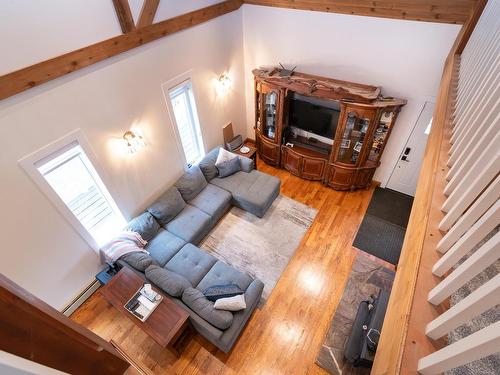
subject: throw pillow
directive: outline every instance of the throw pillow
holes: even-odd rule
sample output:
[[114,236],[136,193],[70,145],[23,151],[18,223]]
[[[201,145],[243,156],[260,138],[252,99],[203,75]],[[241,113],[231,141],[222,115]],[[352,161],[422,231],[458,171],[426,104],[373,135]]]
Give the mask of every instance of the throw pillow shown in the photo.
[[221,147],[219,150],[219,151],[215,164],[217,168],[218,164],[228,161],[235,158],[238,158],[238,155],[228,151]]
[[230,327],[233,320],[233,314],[229,311],[214,309],[214,303],[205,298],[202,292],[194,288],[186,288],[182,296],[182,301],[190,308],[202,318],[217,328],[224,330]]
[[172,271],[167,270],[156,265],[150,265],[145,271],[146,278],[166,292],[168,294],[174,297],[181,297],[185,289],[193,287],[187,279],[180,275]]
[[231,297],[245,293],[238,285],[234,284],[228,284],[226,285],[215,285],[204,290],[203,293],[207,299],[214,302],[221,298]]
[[216,164],[217,169],[219,173],[219,177],[222,178],[229,176],[241,170],[241,165],[239,159],[240,158],[234,158],[229,160]]
[[188,202],[195,198],[208,184],[202,172],[198,166],[193,165],[181,176],[174,185],[179,191],[185,201]]
[[220,147],[216,147],[209,152],[198,164],[198,165],[205,177],[207,181],[209,181],[214,178],[218,176],[218,172],[215,165],[219,152]]
[[165,226],[186,206],[186,204],[177,188],[174,186],[172,186],[163,193],[147,210],[157,220],[160,225]]
[[244,294],[243,294],[232,297],[226,298],[221,298],[217,300],[214,304],[214,308],[220,310],[233,311],[237,311],[242,310],[246,308],[246,304]]
[[140,215],[134,218],[127,224],[126,229],[140,234],[142,238],[146,241],[150,241],[156,235],[160,228],[159,224],[149,212],[145,212]]
[[140,251],[128,253],[118,258],[124,261],[132,267],[138,271],[143,272],[150,266],[156,263],[152,257],[148,254]]

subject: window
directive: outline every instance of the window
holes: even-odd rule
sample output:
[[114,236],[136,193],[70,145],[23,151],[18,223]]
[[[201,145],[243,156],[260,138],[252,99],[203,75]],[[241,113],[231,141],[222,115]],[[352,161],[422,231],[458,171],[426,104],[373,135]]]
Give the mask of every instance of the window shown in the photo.
[[430,132],[432,125],[433,119],[431,116],[431,118],[425,130],[424,129],[424,134],[427,135],[431,134],[430,133]]
[[65,142],[55,142],[59,144],[50,145],[21,161],[22,165],[43,190],[88,242],[96,250],[123,228],[126,222],[105,186],[80,141],[73,138],[71,142],[61,145]]
[[178,136],[183,150],[186,163],[189,165],[193,164],[200,160],[205,154],[203,142],[193,92],[191,81],[189,80],[184,82],[180,85],[174,88],[169,90],[169,97],[175,120]]

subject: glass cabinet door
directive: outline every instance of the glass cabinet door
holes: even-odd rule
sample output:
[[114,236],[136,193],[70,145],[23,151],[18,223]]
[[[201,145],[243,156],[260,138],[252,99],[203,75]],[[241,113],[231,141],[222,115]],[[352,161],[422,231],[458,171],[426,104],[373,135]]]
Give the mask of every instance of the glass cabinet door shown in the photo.
[[262,100],[261,104],[262,106],[261,110],[262,116],[260,120],[262,123],[262,134],[268,138],[275,140],[276,135],[277,115],[278,93],[275,91],[270,91],[266,93],[262,93]]
[[379,160],[384,147],[391,128],[394,122],[396,114],[393,110],[383,111],[378,124],[373,134],[371,141],[370,152],[369,150],[368,160],[372,162],[377,163]]
[[366,134],[368,131],[370,124],[370,118],[359,116],[354,112],[349,112],[343,130],[336,161],[341,163],[355,165],[357,164],[361,153]]
[[256,123],[255,126],[258,132],[262,132],[262,120],[261,122],[262,114],[262,95],[263,95],[260,90],[260,83],[257,87],[255,100],[256,114],[255,119]]

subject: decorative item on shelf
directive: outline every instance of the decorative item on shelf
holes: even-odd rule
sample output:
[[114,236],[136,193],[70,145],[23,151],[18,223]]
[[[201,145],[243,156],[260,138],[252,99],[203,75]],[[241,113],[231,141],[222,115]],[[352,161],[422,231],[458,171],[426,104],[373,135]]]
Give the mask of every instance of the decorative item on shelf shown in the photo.
[[292,75],[297,67],[298,66],[294,66],[292,69],[288,69],[284,67],[280,62],[279,64],[282,69],[280,70],[279,75],[281,77],[288,77]]
[[217,80],[216,89],[217,87],[217,92],[220,94],[227,94],[231,88],[232,82],[228,74],[226,73],[222,73]]
[[140,149],[144,147],[145,147],[146,144],[142,136],[143,135],[140,135],[138,131],[128,130],[123,135],[123,139],[126,141],[127,145],[127,153],[131,155],[135,153]]

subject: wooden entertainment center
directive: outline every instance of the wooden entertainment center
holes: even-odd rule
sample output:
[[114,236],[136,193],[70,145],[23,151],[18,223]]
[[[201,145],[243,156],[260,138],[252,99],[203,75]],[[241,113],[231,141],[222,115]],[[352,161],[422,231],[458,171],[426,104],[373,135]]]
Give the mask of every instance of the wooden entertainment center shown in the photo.
[[[380,87],[354,83],[294,72],[291,75],[279,68],[253,70],[255,86],[255,138],[259,157],[268,164],[284,168],[293,174],[306,179],[321,181],[334,189],[343,190],[353,190],[370,186],[375,170],[380,164],[380,159],[401,107],[406,104],[406,100],[382,97]],[[339,114],[337,123],[331,125],[332,133],[330,137],[318,136],[315,133],[294,127],[291,120],[291,108],[297,98],[311,102],[312,107]],[[334,109],[323,108],[319,101]],[[336,121],[336,117],[332,115],[332,122]]]

